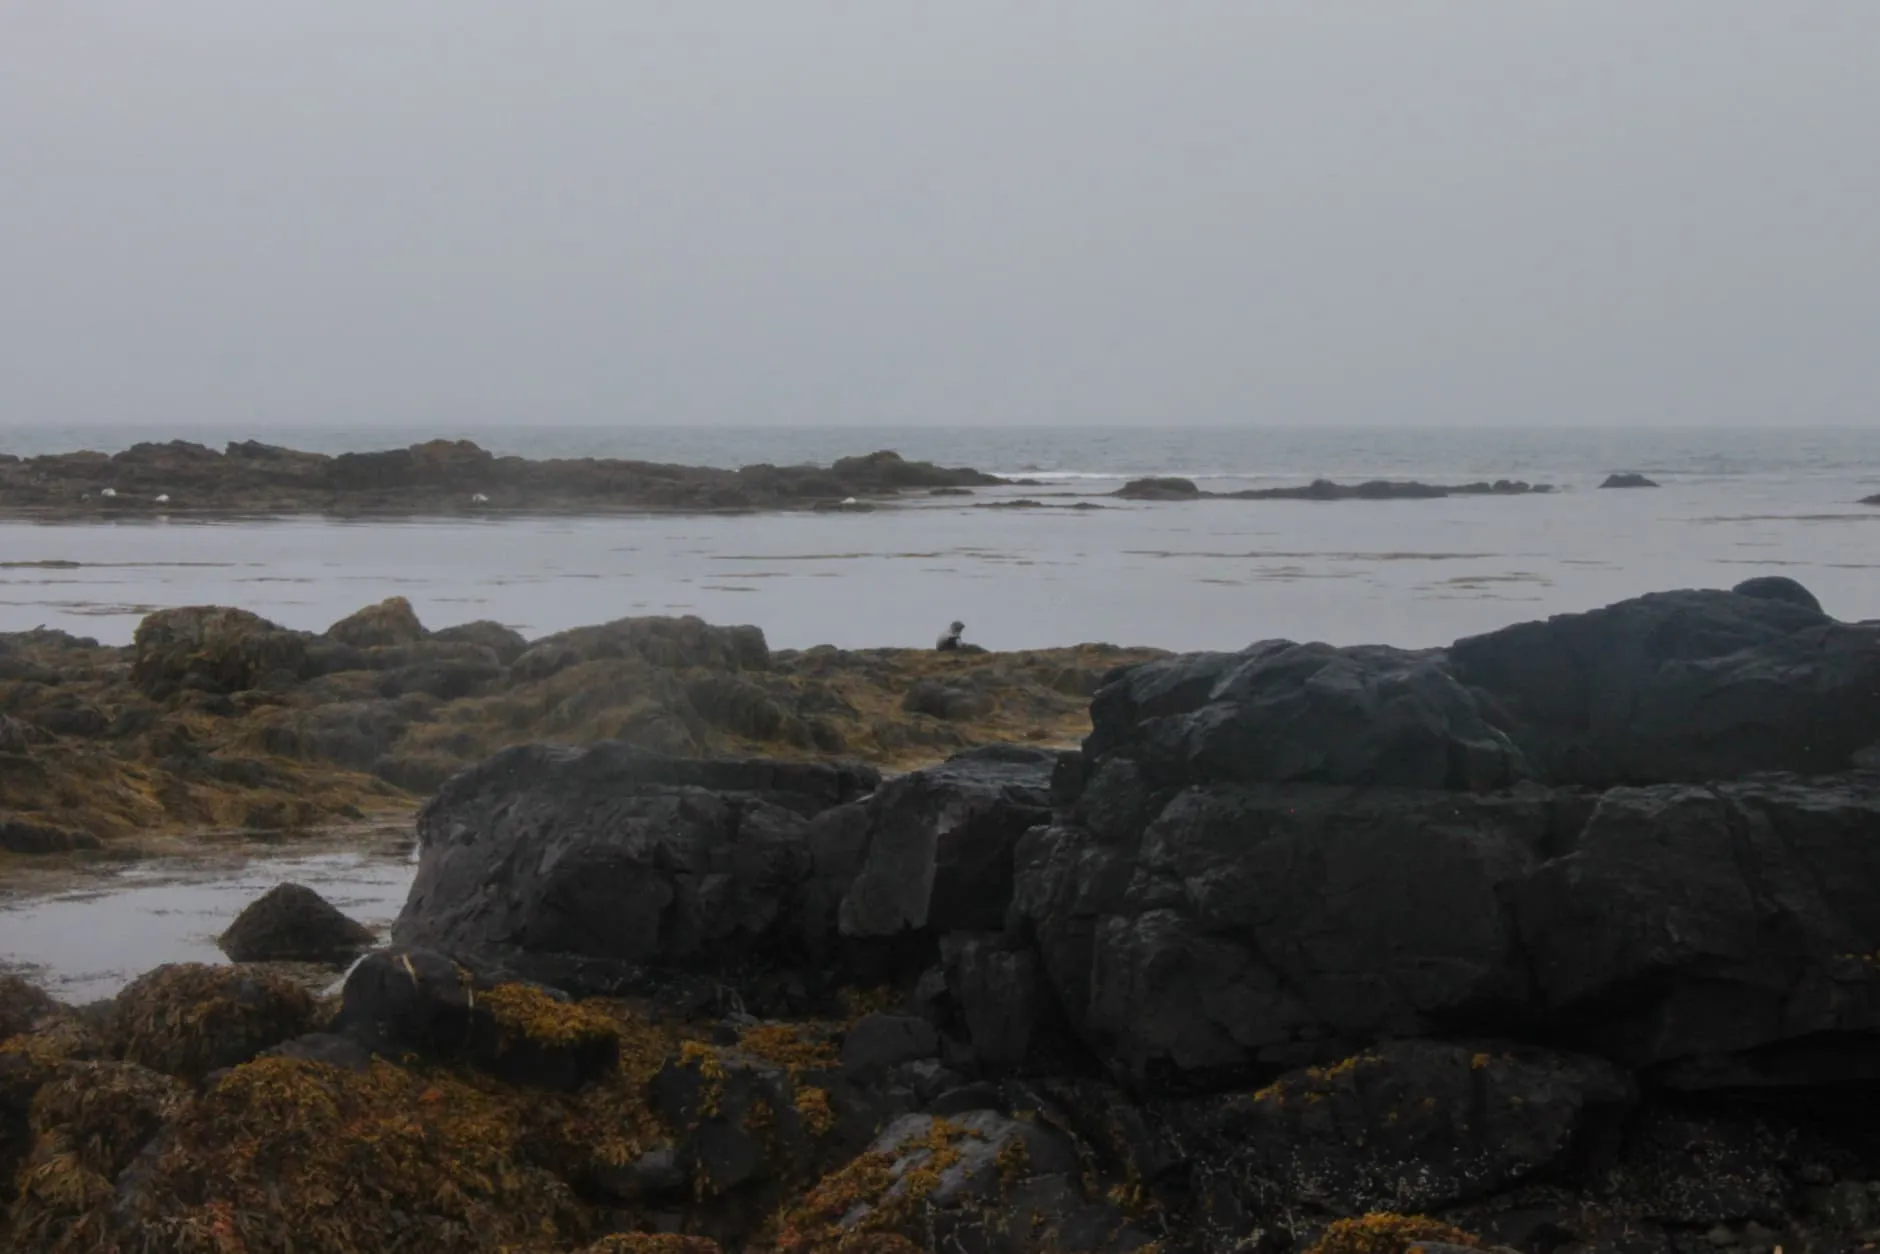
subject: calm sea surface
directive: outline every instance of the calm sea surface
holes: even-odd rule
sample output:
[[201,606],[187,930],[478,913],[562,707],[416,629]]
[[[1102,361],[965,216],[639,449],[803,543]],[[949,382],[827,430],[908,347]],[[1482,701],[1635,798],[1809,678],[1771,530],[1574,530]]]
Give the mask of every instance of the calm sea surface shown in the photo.
[[[864,514],[353,522],[0,524],[0,631],[50,625],[120,643],[151,608],[207,602],[242,606],[294,627],[314,629],[391,594],[407,595],[430,626],[491,617],[533,635],[628,615],[686,613],[764,628],[773,646],[927,644],[950,618],[966,620],[969,640],[1003,649],[1099,640],[1179,649],[1233,647],[1270,637],[1427,646],[1508,623],[1667,587],[1728,586],[1755,574],[1783,573],[1802,580],[1841,618],[1880,618],[1880,509],[1855,503],[1880,491],[1880,428],[1784,431],[1178,430],[696,429],[554,428],[531,429],[163,430],[214,445],[246,437],[332,452],[399,446],[438,435],[471,438],[501,454],[628,457],[707,465],[819,462],[875,449],[1039,480],[1040,484]],[[1509,477],[1557,484],[1554,496],[1387,502],[1262,502],[1124,503],[1102,498],[1126,477],[1183,474],[1212,489],[1382,477],[1449,481]],[[0,429],[0,453],[122,448],[155,432],[95,429]],[[1642,471],[1665,485],[1656,491],[1597,491],[1597,483],[1616,470]],[[1047,502],[1042,510],[993,510],[974,504],[1023,496]],[[1107,508],[1073,512],[1079,498]]]

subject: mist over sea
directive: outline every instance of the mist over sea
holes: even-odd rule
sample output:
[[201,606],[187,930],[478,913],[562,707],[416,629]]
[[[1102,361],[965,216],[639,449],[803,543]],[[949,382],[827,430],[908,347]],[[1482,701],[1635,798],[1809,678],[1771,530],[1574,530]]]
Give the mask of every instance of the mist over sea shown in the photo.
[[[431,627],[490,617],[533,636],[631,614],[681,614],[764,627],[773,647],[926,645],[950,618],[965,619],[968,639],[996,648],[1044,647],[1093,640],[1177,648],[1235,648],[1268,637],[1420,645],[1657,589],[1730,585],[1757,574],[1797,577],[1839,618],[1880,618],[1880,510],[1857,502],[1880,491],[1880,430],[1189,429],[402,427],[239,430],[176,428],[0,429],[0,453],[28,455],[180,437],[218,446],[244,437],[331,453],[395,447],[434,437],[469,438],[502,455],[633,458],[696,465],[823,462],[875,449],[1037,481],[962,498],[919,498],[871,513],[368,521],[0,523],[0,631],[50,626],[121,643],[151,608],[199,603],[237,604],[294,627],[318,629],[364,604],[395,594],[408,596]],[[1105,498],[1126,478],[1181,474],[1212,490],[1382,477],[1442,482],[1508,478],[1556,484],[1554,495],[1373,502],[1215,501],[1134,504]],[[1641,471],[1664,485],[1655,491],[1598,490],[1611,471]],[[980,508],[1025,497],[1042,509]]]

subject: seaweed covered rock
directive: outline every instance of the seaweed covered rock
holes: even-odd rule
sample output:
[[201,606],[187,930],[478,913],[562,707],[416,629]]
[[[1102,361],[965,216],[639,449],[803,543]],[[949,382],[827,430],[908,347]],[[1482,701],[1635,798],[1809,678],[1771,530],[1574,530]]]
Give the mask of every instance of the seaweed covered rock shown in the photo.
[[443,644],[474,644],[490,650],[500,663],[507,666],[528,649],[528,641],[518,632],[502,624],[488,620],[478,620],[430,632],[430,639]]
[[413,1049],[433,1058],[465,1061],[504,1081],[570,1092],[606,1074],[618,1064],[619,1032],[611,1020],[571,1001],[561,993],[488,974],[478,974],[437,953],[420,949],[370,954],[349,972],[332,1029],[388,1053]]
[[1430,1254],[1448,1254],[1452,1250],[1473,1250],[1483,1245],[1479,1238],[1448,1223],[1426,1216],[1380,1211],[1360,1217],[1337,1220],[1329,1225],[1308,1250],[1306,1254],[1414,1254],[1417,1250]]
[[49,994],[32,982],[18,975],[0,975],[0,1042],[29,1031],[48,1016],[58,1011],[58,1004]]
[[281,977],[233,968],[192,964],[174,964],[157,967],[122,990],[114,1001],[109,1041],[114,1056],[167,1075],[194,1080],[250,1060],[263,1051],[312,1030],[318,1014],[314,1000],[302,987]]
[[558,633],[537,641],[514,662],[519,677],[541,679],[570,666],[597,661],[632,659],[667,668],[698,668],[729,671],[766,669],[770,655],[761,629],[750,626],[718,627],[692,616],[677,617],[637,617]]
[[22,1252],[109,1248],[110,1229],[105,1217],[115,1196],[116,1182],[160,1132],[188,1103],[188,1090],[181,1082],[135,1064],[111,1062],[75,1062],[62,1067],[57,1077],[40,1088],[32,1107],[33,1149],[18,1173],[11,1248]]
[[802,954],[806,887],[813,865],[804,831],[811,816],[864,794],[879,778],[865,767],[671,758],[614,742],[582,749],[529,746],[506,751],[448,782],[419,816],[420,862],[410,897],[393,928],[395,943],[495,961],[575,992],[609,992],[605,975],[647,968],[719,972],[785,964]]
[[981,1109],[949,1119],[923,1114],[907,1115],[888,1125],[862,1155],[821,1181],[779,1218],[777,1246],[780,1254],[839,1254],[872,1239],[900,1237],[922,1248],[955,1249],[978,1254],[1012,1254],[1041,1248],[1065,1251],[1126,1251],[1144,1248],[1153,1239],[1106,1199],[1087,1199],[1082,1192],[1083,1166],[1070,1141],[1040,1124]]
[[584,1248],[580,1254],[723,1254],[722,1248],[715,1242],[707,1238],[665,1233],[637,1233],[611,1234]]
[[303,676],[308,663],[304,638],[245,610],[207,606],[162,610],[146,616],[139,625],[133,641],[132,677],[139,688],[152,697],[166,697],[186,688],[219,694],[249,690],[278,675],[290,684]]
[[[793,1065],[737,1048],[687,1042],[648,1085],[649,1106],[675,1130],[675,1165],[695,1190],[713,1197],[724,1212],[741,1211],[746,1221],[762,1217],[792,1184],[803,1185],[829,1153],[822,1143],[836,1128],[837,1116],[827,1087],[835,1073],[832,1050],[792,1044],[806,1056]],[[875,1124],[870,1118],[864,1140]]]
[[177,1232],[179,1251],[270,1250],[373,1251],[394,1248],[426,1253],[560,1250],[585,1238],[588,1224],[568,1183],[530,1160],[525,1147],[531,1122],[501,1095],[447,1074],[422,1074],[379,1060],[360,1073],[286,1058],[266,1058],[236,1068],[168,1124],[107,1212],[126,1242],[139,1232]]
[[324,634],[330,639],[359,648],[367,648],[411,644],[424,640],[428,634],[407,598],[402,596],[394,596],[374,605],[363,608],[331,625]]
[[242,963],[283,961],[343,965],[371,946],[375,938],[372,930],[346,916],[312,889],[300,884],[282,883],[245,907],[218,939],[219,946],[232,961]]
[[[294,829],[406,809],[455,774],[508,747],[541,739],[571,745],[616,740],[685,757],[773,755],[831,761],[846,757],[912,767],[971,744],[1062,742],[1085,731],[1089,688],[1114,662],[1158,655],[1097,645],[1019,654],[936,654],[929,650],[817,650],[772,656],[757,627],[715,627],[696,619],[635,618],[567,632],[531,645],[511,629],[484,621],[413,638],[384,604],[354,616],[364,639],[405,641],[364,645],[283,630],[253,615],[202,607],[152,614],[131,647],[114,648],[54,630],[0,635],[0,755],[10,764],[0,822],[0,849],[38,855],[106,848],[142,833],[230,828]],[[901,709],[909,688],[937,678],[972,696],[970,718],[948,722]]]

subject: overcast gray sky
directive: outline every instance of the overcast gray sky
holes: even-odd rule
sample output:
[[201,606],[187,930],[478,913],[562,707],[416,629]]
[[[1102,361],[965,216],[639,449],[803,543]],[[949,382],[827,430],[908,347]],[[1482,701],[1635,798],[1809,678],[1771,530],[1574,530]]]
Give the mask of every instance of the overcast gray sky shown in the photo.
[[687,3],[617,0],[7,0],[0,4],[0,423],[369,422],[1433,424],[1880,423],[1880,6],[1876,0],[1294,0],[757,0]]

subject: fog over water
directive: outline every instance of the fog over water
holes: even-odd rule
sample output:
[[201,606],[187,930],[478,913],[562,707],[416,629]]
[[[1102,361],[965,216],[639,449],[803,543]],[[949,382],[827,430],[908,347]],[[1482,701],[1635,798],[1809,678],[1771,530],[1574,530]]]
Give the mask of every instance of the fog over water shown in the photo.
[[563,0],[548,10],[496,0],[410,0],[397,4],[177,0],[163,5],[11,3],[0,10],[0,423],[482,424],[1001,424],[1801,425],[1880,422],[1880,76],[1880,8],[1867,0],[1393,4],[969,0],[922,6]]

